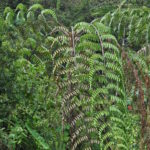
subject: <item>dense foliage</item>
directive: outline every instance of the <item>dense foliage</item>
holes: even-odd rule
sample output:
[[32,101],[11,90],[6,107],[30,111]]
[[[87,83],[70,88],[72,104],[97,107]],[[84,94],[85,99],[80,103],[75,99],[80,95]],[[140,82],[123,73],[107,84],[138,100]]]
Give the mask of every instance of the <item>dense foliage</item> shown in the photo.
[[[9,1],[1,3],[0,32],[0,149],[5,150],[92,150],[150,150],[150,29],[150,10],[147,6],[150,4],[146,1],[136,1],[136,7],[134,1],[123,1],[119,6],[118,1],[104,1],[92,0],[74,1],[74,7],[72,0],[66,1],[58,0],[44,1],[40,0],[32,1]],[[79,2],[82,5],[78,6]]]

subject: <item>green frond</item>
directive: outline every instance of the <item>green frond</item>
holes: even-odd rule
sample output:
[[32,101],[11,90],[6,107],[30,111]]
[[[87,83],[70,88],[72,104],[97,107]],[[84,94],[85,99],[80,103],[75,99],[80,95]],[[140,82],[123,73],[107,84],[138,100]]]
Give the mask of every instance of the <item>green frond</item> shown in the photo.
[[[69,108],[66,108],[68,109],[63,112],[67,115],[69,115],[69,113],[70,113],[74,110],[78,108],[78,105],[74,104],[73,103],[70,107],[69,105]],[[73,94],[73,96],[74,96],[74,95]]]
[[43,62],[38,56],[34,54],[34,56],[33,54],[31,58],[33,63],[37,65],[39,64],[43,64]]
[[103,42],[103,46],[104,48],[113,50],[118,53],[119,53],[119,49],[117,48],[118,47],[112,44],[107,42]]
[[52,42],[55,42],[56,38],[52,37],[53,36],[49,36],[45,39],[46,43],[50,42],[54,43]]
[[115,64],[107,62],[106,65],[106,66],[108,69],[112,69],[114,71],[118,72],[120,76],[121,74],[122,76],[122,71],[119,67],[119,66],[116,65],[118,64]]
[[114,145],[115,143],[111,141],[112,142],[109,142],[105,145],[104,150],[108,150],[109,148],[114,147]]
[[6,7],[4,11],[5,22],[10,25],[12,25],[14,21],[14,18],[15,14],[13,10],[9,7]]
[[103,63],[104,59],[103,56],[98,54],[93,54],[90,59],[90,62],[89,62],[91,66],[94,65],[95,61],[98,61],[100,59]]
[[87,71],[91,70],[89,69],[91,68],[87,65],[82,63],[83,64],[77,64],[76,67],[78,70],[83,70],[83,69]]
[[105,35],[101,35],[102,40],[104,41],[107,40],[105,41],[112,40],[110,41],[115,42],[115,44],[118,44],[118,42],[116,38],[112,35],[110,34],[103,34]]
[[117,102],[119,105],[119,103],[121,104],[125,103],[122,101],[124,100],[119,97],[114,95],[111,95],[110,98],[112,102]]
[[55,58],[56,56],[57,55],[63,52],[67,53],[73,50],[71,49],[73,48],[67,47],[62,47],[58,49],[54,52],[54,53],[52,57]]
[[109,112],[106,110],[102,110],[104,111],[98,112],[98,115],[97,113],[95,118],[96,120],[101,119],[103,120],[103,116],[104,117],[109,115]]
[[120,124],[120,126],[125,127],[126,127],[125,124],[125,122],[120,118],[116,117],[112,117],[110,118],[111,120],[112,121]]
[[60,35],[62,36],[57,36],[55,39],[56,42],[59,42],[59,45],[64,45],[68,43],[70,39],[71,38],[69,38],[65,36]]
[[[79,90],[78,89],[66,95],[65,96],[65,97],[62,101],[64,104],[68,102],[66,101],[70,99],[70,98],[79,94]],[[80,105],[75,103],[76,107],[77,106]],[[72,107],[74,105],[73,103]],[[66,110],[67,111],[70,109]]]
[[60,85],[58,86],[62,89],[68,86],[77,84],[79,81],[77,79],[73,79],[68,81],[58,84]]
[[114,133],[115,134],[119,134],[123,137],[126,137],[126,133],[125,133],[124,129],[116,126],[115,125],[112,129]]
[[80,59],[82,61],[84,61],[84,63],[89,61],[89,57],[85,56],[87,55],[80,54],[76,54],[75,58],[77,59],[75,60]]
[[139,68],[141,69],[145,72],[149,71],[148,70],[148,67],[146,63],[142,57],[136,54],[131,54],[130,58],[131,57],[133,61],[133,62],[137,63],[138,61],[137,67],[141,67]]
[[125,95],[125,94],[122,89],[118,86],[112,83],[110,83],[107,85],[107,89],[110,90],[114,90],[119,93],[122,94],[123,98]]
[[65,70],[60,71],[58,74],[58,76],[65,75],[69,73],[73,73],[77,70],[79,69],[75,67],[73,68],[69,68]]
[[117,144],[118,148],[119,148],[123,149],[128,150],[128,147],[122,144]]
[[52,16],[55,20],[57,22],[58,22],[57,17],[55,13],[52,9],[45,9],[41,11],[41,13],[43,16],[48,15]]
[[90,148],[89,146],[84,149],[85,150],[92,150],[91,147]]
[[17,13],[16,20],[17,25],[18,24],[22,24],[25,23],[26,19],[25,20],[24,12],[20,11]]
[[34,12],[38,10],[43,10],[44,9],[42,5],[40,4],[34,4],[27,10],[29,11],[33,11]]
[[78,46],[78,49],[81,51],[88,49],[95,51],[99,51],[101,49],[99,44],[97,43],[89,42],[85,41],[87,42],[80,43]]
[[[114,139],[120,142],[125,143],[126,143],[126,139],[122,136],[116,136],[118,135],[114,136]],[[117,146],[119,147],[118,144]],[[123,144],[122,143],[122,145],[123,145]]]
[[66,27],[60,26],[58,26],[54,28],[51,33],[61,32],[65,34],[63,35],[69,36],[69,31]]
[[118,57],[116,54],[113,54],[109,52],[105,52],[104,56],[105,58],[110,60],[114,62],[115,62],[119,63],[117,64],[120,65],[121,68],[122,64],[122,60],[119,58]]
[[72,142],[78,137],[76,136],[79,136],[81,131],[86,129],[86,126],[84,125],[82,126],[80,126],[73,134],[71,138]]
[[75,126],[76,122],[80,120],[80,119],[84,117],[84,114],[82,112],[79,114],[72,120],[71,125],[72,127]]
[[86,136],[82,136],[84,137],[79,138],[74,144],[71,150],[75,150],[79,144],[80,144],[85,141],[88,141],[88,137]]
[[35,12],[29,11],[27,14],[27,21],[33,21],[35,16],[34,13]]
[[102,143],[106,140],[111,138],[113,136],[111,132],[109,132],[102,136],[102,140],[101,138]]
[[120,76],[119,78],[117,74],[116,76],[113,72],[107,71],[106,73],[106,77],[111,80],[113,80],[119,82],[120,82]]
[[16,8],[16,11],[20,10],[21,11],[26,12],[27,9],[25,5],[21,3],[19,3]]
[[90,33],[86,33],[88,34],[85,34],[80,37],[80,41],[83,42],[81,41],[87,40],[95,42],[98,42],[99,41],[99,37],[98,39],[97,35]]
[[110,28],[101,23],[97,22],[94,22],[93,24],[94,26],[98,31],[100,35],[105,33],[105,34],[110,32]]
[[115,113],[118,115],[122,116],[124,114],[119,110],[120,109],[115,106],[112,106],[108,109],[110,109],[110,112]]
[[77,23],[74,27],[75,32],[76,30],[76,34],[78,34],[82,32],[84,32],[89,33],[93,31],[92,27],[88,24],[90,23],[83,22],[79,22],[81,23]]
[[102,136],[102,132],[105,130],[107,130],[105,129],[109,127],[109,124],[105,123],[104,123],[100,126],[99,131],[99,137],[101,140]]
[[9,13],[13,13],[13,9],[9,8],[11,7],[6,7],[4,11],[4,16],[5,16]]
[[56,62],[54,66],[53,73],[55,72],[58,67],[62,67],[64,63],[69,63],[74,62],[74,58],[64,58]]
[[29,48],[31,46],[34,50],[36,47],[37,41],[33,38],[29,38],[26,40],[26,44]]
[[104,95],[108,94],[108,92],[106,88],[100,88],[96,89],[95,91],[93,91],[91,99],[93,99],[93,100],[100,94],[104,94]]

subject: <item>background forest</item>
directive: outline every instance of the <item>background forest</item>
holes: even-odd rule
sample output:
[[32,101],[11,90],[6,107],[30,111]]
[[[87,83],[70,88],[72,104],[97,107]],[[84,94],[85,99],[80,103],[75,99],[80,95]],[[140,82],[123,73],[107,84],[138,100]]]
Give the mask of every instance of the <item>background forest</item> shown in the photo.
[[150,150],[150,7],[150,1],[148,0],[77,0],[0,0],[0,150]]

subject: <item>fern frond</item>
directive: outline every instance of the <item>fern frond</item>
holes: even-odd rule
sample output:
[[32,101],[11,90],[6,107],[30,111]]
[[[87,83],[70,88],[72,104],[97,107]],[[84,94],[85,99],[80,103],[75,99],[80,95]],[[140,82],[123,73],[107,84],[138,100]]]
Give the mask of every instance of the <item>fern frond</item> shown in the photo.
[[85,114],[81,113],[78,115],[72,120],[71,125],[73,128],[75,126],[76,122],[80,120],[80,119],[84,117],[84,115]]
[[34,12],[38,10],[43,10],[44,9],[42,5],[39,4],[35,4],[31,6],[28,11],[33,11]]
[[55,20],[57,22],[58,22],[57,17],[55,13],[52,9],[45,9],[41,11],[41,13],[43,16],[48,15],[52,16]]
[[74,27],[75,32],[76,30],[76,34],[81,34],[79,33],[84,32],[89,33],[93,31],[92,27],[87,23],[85,22],[79,22],[81,23],[77,23]]
[[75,150],[79,144],[80,144],[84,141],[88,141],[88,137],[86,136],[82,136],[84,137],[79,138],[74,144],[71,150]]
[[118,46],[116,46],[112,44],[107,42],[103,42],[103,47],[107,49],[111,49],[114,50],[114,51],[119,53],[119,51],[117,47]]
[[52,54],[53,60],[56,56],[56,55],[60,54],[62,52],[66,52],[67,53],[73,50],[71,49],[73,48],[66,47],[62,47],[58,49],[53,53],[53,56]]
[[69,36],[69,31],[66,27],[60,26],[55,27],[52,31],[51,34],[55,33],[59,31],[62,32],[67,36]]
[[27,9],[25,5],[21,3],[19,3],[16,8],[16,12],[18,10],[25,12],[26,12],[26,8]]
[[63,67],[61,66],[65,63],[69,63],[74,62],[74,58],[64,58],[56,62],[54,66],[53,73],[55,73],[55,72],[58,67]]

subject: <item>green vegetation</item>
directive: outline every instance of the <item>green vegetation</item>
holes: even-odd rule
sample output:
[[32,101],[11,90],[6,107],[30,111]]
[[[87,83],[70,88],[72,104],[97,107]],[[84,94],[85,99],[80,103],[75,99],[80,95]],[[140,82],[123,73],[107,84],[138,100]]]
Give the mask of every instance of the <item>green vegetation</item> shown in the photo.
[[150,10],[148,1],[121,1],[75,0],[77,1],[69,0],[46,0],[10,1],[8,0],[0,4],[0,91],[0,150],[104,150],[150,150],[150,28]]

